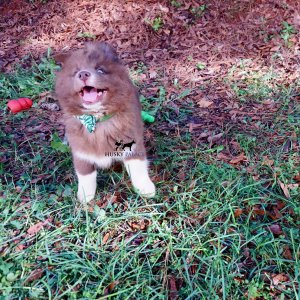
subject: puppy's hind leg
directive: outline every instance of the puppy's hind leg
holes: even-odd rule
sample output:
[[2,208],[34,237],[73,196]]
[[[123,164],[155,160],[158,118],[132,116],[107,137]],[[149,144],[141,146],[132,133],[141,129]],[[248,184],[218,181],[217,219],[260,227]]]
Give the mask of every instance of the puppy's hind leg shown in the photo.
[[96,190],[96,182],[97,172],[95,168],[94,164],[91,163],[78,158],[74,154],[73,161],[75,169],[78,179],[78,189],[77,196],[78,200],[82,203],[87,203],[93,199],[94,199],[95,194]]
[[133,185],[136,190],[141,196],[145,197],[150,198],[155,196],[155,187],[149,176],[148,171],[148,163],[146,159],[138,159],[130,158],[132,159],[128,159],[124,160],[124,164],[131,179]]

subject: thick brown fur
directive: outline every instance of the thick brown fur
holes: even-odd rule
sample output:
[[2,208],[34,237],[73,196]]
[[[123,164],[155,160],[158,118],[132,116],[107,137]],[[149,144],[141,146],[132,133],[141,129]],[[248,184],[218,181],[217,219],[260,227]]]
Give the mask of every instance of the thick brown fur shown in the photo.
[[[67,137],[73,153],[76,152],[83,152],[89,155],[104,157],[106,152],[112,152],[116,150],[116,142],[121,140],[125,143],[129,143],[134,140],[135,144],[134,151],[139,154],[136,158],[145,159],[145,150],[143,142],[143,124],[140,113],[141,107],[136,89],[129,77],[127,70],[118,58],[116,53],[108,44],[101,42],[89,43],[82,49],[56,57],[56,61],[62,64],[62,69],[57,73],[56,84],[55,88],[57,97],[64,113]],[[93,76],[93,86],[98,89],[102,89],[107,91],[103,97],[101,104],[101,108],[97,111],[90,110],[82,105],[82,100],[79,93],[85,84],[78,79],[78,73],[82,70],[88,70]],[[91,134],[81,122],[75,117],[84,114],[92,114],[96,116],[113,115],[110,119],[97,123],[95,131]],[[96,71],[100,69],[105,71],[100,74]]]

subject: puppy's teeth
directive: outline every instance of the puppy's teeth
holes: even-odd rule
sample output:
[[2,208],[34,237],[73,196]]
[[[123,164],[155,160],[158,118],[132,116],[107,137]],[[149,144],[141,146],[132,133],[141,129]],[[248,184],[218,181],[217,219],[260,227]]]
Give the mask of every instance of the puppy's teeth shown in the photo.
[[103,92],[98,92],[98,95],[101,96]]

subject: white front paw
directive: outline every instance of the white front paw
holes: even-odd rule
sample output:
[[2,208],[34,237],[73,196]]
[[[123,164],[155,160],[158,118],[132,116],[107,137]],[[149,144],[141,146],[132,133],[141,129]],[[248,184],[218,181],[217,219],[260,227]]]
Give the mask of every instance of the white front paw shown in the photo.
[[77,172],[78,180],[78,191],[77,196],[78,200],[82,203],[87,203],[92,200],[93,200],[95,195],[96,189],[96,178],[97,174],[95,170],[94,172],[91,173],[86,175],[82,175],[78,173]]
[[80,202],[84,204],[89,202],[94,199],[95,194],[92,194],[86,195],[83,190],[79,190],[77,194],[77,198]]
[[137,193],[144,197],[149,198],[151,198],[155,196],[156,190],[155,186],[151,180],[149,178],[149,180],[137,183],[134,184],[134,187]]

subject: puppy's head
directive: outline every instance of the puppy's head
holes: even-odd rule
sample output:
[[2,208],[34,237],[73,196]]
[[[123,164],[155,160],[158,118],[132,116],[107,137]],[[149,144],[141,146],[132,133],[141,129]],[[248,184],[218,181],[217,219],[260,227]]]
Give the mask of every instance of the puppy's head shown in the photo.
[[85,48],[69,53],[55,56],[56,61],[62,65],[62,69],[57,73],[56,84],[56,93],[64,110],[70,113],[75,114],[89,113],[98,112],[102,110],[108,112],[127,106],[126,100],[136,92],[130,80],[126,69],[120,61],[114,49],[103,41],[86,44]]

